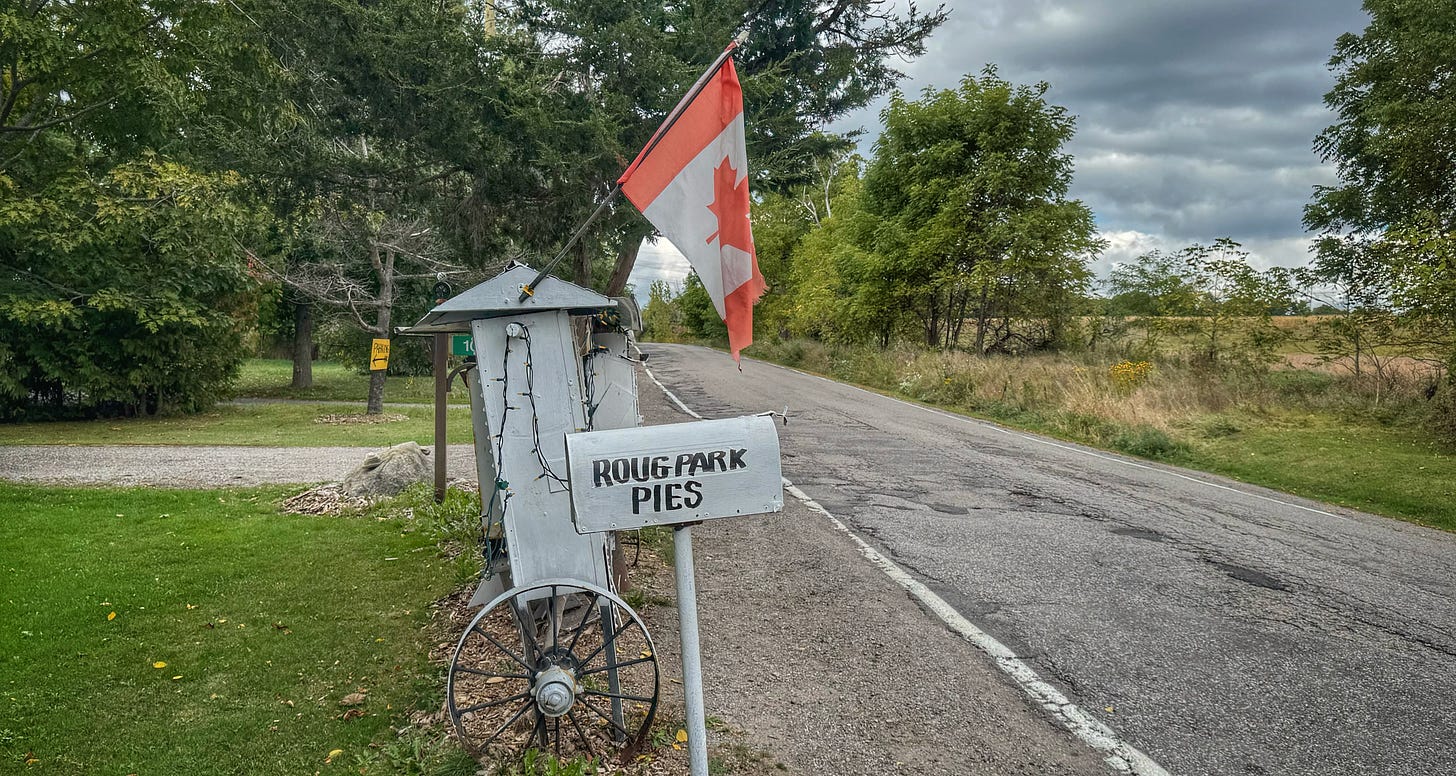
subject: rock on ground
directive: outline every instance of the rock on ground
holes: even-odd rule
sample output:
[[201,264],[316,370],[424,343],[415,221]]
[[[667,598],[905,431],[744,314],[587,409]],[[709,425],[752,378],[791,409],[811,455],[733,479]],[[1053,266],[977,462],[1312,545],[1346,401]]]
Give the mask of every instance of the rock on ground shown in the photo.
[[341,487],[342,494],[350,498],[375,498],[395,495],[415,483],[432,481],[432,466],[426,452],[417,443],[410,441],[369,453],[362,464],[345,477]]

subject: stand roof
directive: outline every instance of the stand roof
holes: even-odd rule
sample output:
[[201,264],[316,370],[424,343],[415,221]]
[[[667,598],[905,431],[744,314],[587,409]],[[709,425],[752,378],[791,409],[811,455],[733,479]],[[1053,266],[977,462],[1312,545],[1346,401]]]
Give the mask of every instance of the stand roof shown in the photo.
[[536,270],[523,264],[513,263],[500,274],[449,299],[433,308],[416,325],[400,330],[402,334],[466,333],[470,332],[470,321],[474,320],[554,310],[565,310],[573,314],[592,314],[617,305],[616,301],[588,289],[549,275],[538,284],[533,295],[522,302],[518,301],[523,286],[536,277]]

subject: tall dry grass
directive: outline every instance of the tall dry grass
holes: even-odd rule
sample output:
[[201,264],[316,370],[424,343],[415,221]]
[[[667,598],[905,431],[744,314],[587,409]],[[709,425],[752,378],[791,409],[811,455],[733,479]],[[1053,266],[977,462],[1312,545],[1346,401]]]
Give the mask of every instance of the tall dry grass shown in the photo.
[[1011,356],[932,351],[915,348],[830,347],[813,341],[794,340],[757,345],[755,356],[899,394],[915,400],[1002,419],[1063,436],[1155,458],[1172,456],[1195,437],[1234,434],[1246,418],[1267,418],[1288,410],[1351,413],[1392,422],[1422,409],[1419,385],[1404,385],[1394,399],[1388,390],[1375,397],[1357,381],[1331,372],[1235,361],[1213,365],[1174,354],[1135,362],[1116,352],[1045,353]]

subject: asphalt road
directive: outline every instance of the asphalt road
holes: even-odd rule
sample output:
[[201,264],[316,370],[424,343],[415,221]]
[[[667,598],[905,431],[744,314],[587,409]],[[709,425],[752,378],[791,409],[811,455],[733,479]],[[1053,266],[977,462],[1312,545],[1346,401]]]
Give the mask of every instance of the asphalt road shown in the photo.
[[[741,373],[725,354],[696,347],[645,345],[654,374],[705,418],[790,408],[791,421],[780,430],[785,476],[1080,705],[1173,774],[1454,774],[1456,764],[1456,536],[1178,469],[1159,466],[954,416],[745,358]],[[972,704],[948,676],[943,704]],[[941,628],[928,614],[906,607],[903,617],[922,617],[927,631]]]

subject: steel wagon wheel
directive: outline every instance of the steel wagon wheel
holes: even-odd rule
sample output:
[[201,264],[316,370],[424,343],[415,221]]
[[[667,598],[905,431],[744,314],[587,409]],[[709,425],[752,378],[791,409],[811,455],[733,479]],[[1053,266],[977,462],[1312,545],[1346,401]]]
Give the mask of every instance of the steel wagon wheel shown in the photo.
[[656,712],[660,681],[656,653],[648,631],[636,613],[620,597],[592,583],[562,579],[519,586],[500,595],[477,614],[459,641],[450,664],[447,682],[447,710],[461,742],[478,758],[519,757],[532,747],[560,756],[631,757],[644,741]]

